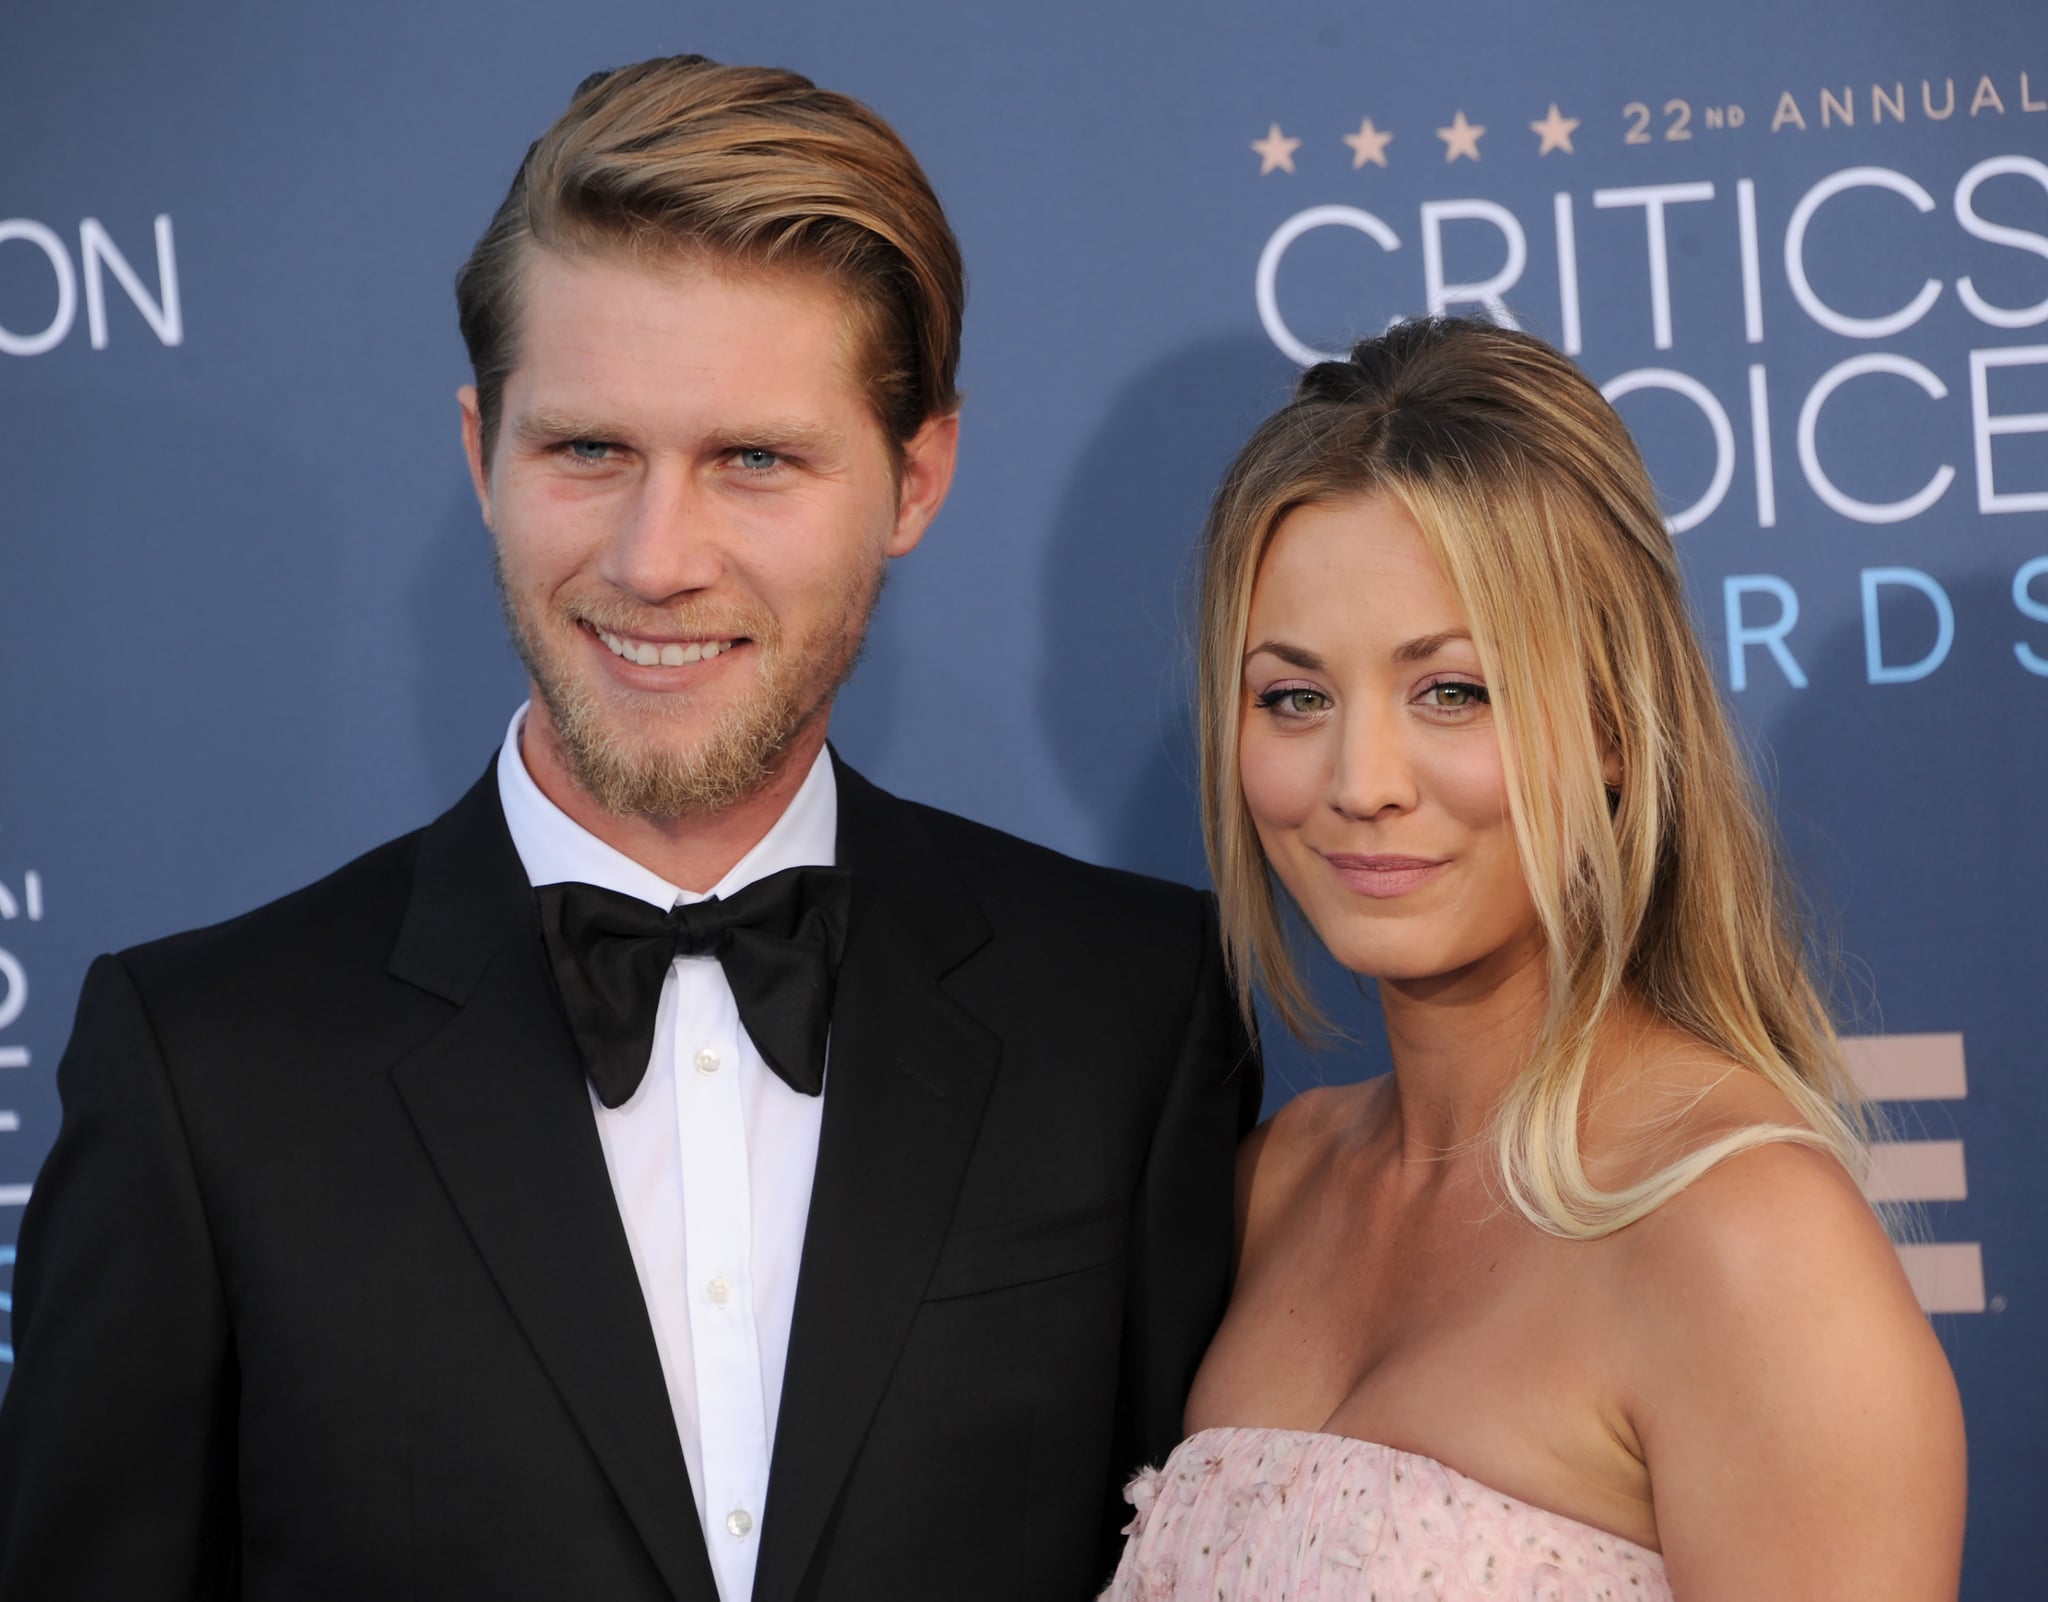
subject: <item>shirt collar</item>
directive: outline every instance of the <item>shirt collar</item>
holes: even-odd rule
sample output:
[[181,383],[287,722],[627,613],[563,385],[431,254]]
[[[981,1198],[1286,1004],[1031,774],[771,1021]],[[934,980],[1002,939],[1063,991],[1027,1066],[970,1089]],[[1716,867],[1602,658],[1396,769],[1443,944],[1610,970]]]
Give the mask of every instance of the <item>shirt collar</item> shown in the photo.
[[663,909],[734,893],[757,880],[790,867],[835,865],[838,793],[829,751],[821,748],[799,790],[771,828],[709,892],[701,894],[679,888],[584,829],[543,794],[524,763],[520,739],[530,704],[525,702],[512,716],[496,767],[499,795],[508,828],[531,885],[579,881],[631,895]]

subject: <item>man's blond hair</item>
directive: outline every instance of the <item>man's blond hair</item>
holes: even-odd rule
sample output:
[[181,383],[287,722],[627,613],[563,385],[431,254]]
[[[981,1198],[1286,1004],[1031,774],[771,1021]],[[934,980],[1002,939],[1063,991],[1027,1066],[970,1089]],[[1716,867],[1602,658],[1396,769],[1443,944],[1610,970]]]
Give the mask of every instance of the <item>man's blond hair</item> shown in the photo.
[[497,212],[456,279],[460,324],[474,370],[485,458],[496,440],[504,382],[517,363],[522,270],[536,247],[566,255],[618,254],[652,263],[698,258],[717,268],[783,270],[818,275],[842,293],[852,314],[854,368],[886,437],[899,444],[959,405],[955,382],[965,290],[960,251],[929,181],[901,139],[869,108],[782,69],[721,65],[696,55],[646,61],[586,78],[557,122],[530,148]]

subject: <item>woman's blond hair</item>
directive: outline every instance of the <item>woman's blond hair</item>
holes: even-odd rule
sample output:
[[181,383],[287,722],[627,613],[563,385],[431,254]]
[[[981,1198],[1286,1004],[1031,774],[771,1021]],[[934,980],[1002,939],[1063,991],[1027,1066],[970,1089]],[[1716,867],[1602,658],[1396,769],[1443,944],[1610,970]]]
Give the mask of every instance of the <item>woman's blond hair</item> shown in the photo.
[[[1262,989],[1279,1018],[1306,1040],[1323,1022],[1290,956],[1275,888],[1239,782],[1238,745],[1246,701],[1242,662],[1254,581],[1273,532],[1294,508],[1383,495],[1413,518],[1463,606],[1492,695],[1518,852],[1546,941],[1548,998],[1535,1049],[1499,1105],[1493,1133],[1507,1194],[1530,1221],[1561,1236],[1596,1238],[1647,1214],[1723,1159],[1766,1141],[1794,1140],[1830,1151],[1861,1176],[1866,1125],[1823,1000],[1809,974],[1799,918],[1757,790],[1732,738],[1708,663],[1687,614],[1675,552],[1639,454],[1615,411],[1572,363],[1534,337],[1482,322],[1435,319],[1401,324],[1304,374],[1293,399],[1259,428],[1226,475],[1204,529],[1198,676],[1205,842],[1219,896],[1226,953],[1244,1007]],[[1799,1122],[1740,1129],[1619,1190],[1589,1180],[1579,1142],[1589,1061],[1603,1025],[1628,993],[1692,1036],[1758,1074],[1791,1100]],[[1602,778],[1611,755],[1620,763],[1618,794]]]

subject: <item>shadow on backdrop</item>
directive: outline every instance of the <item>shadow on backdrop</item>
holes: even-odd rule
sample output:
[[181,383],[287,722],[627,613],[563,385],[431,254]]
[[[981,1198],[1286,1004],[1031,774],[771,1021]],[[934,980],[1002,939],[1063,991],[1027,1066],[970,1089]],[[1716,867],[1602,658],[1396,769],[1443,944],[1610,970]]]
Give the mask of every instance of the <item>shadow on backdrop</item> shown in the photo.
[[[1801,884],[1840,933],[1850,1032],[1952,1032],[1977,1019],[1964,1040],[1970,1093],[1965,1100],[1898,1104],[1885,1110],[1897,1138],[1963,1140],[1968,1197],[1920,1208],[1932,1240],[1980,1242],[1991,1313],[1937,1316],[1934,1327],[1968,1385],[1972,1456],[2008,1463],[2041,1458],[2038,1425],[2045,1387],[2038,1355],[2001,1334],[1996,1313],[2005,1290],[2048,1253],[2048,1220],[2028,1204],[2024,1181],[2048,1148],[2048,1117],[2029,1091],[2038,1076],[2048,1011],[2041,994],[2008,994],[1993,948],[2048,953],[2048,899],[2037,876],[2020,871],[2048,784],[2048,749],[2036,719],[2017,713],[2032,682],[2012,646],[2040,633],[2012,610],[2009,575],[1940,580],[1955,614],[1953,647],[1931,674],[1911,682],[1869,684],[1861,612],[1814,644],[1790,640],[1809,687],[1787,693],[1768,725],[1777,815]],[[1881,660],[1893,667],[1924,660],[1937,643],[1934,607],[1917,590],[1880,588]],[[1971,1527],[2016,1532],[2039,1518],[2039,1476],[1972,1476]],[[1963,1595],[2000,1595],[1997,1575],[1979,1571],[1986,1543],[1966,1546]],[[1987,718],[1982,709],[2003,704],[2017,715]],[[1777,670],[1753,655],[1750,671]]]
[[885,589],[871,619],[857,667],[833,705],[830,738],[835,749],[856,768],[873,777],[889,760],[891,744],[898,729],[905,662],[915,659],[915,609],[898,596],[893,605],[889,590],[909,584],[912,570],[893,560],[885,570]]
[[281,438],[187,400],[174,404],[48,389],[14,410],[0,465],[12,487],[0,571],[9,619],[0,635],[0,680],[8,689],[0,797],[13,866],[38,865],[52,888],[52,928],[90,912],[90,939],[103,949],[241,912],[333,865],[319,837],[337,768],[327,735],[351,696],[349,653],[333,597],[341,586],[343,523],[318,473]]
[[526,680],[499,608],[490,555],[490,534],[482,522],[475,499],[465,486],[454,498],[412,580],[407,604],[415,645],[412,704],[422,768],[431,782],[436,810],[453,803],[484,771],[515,707],[526,697]]
[[[1185,882],[1206,883],[1198,810],[1198,762],[1190,703],[1197,538],[1210,501],[1228,463],[1259,422],[1287,398],[1298,369],[1263,339],[1242,335],[1201,341],[1145,369],[1116,395],[1062,497],[1050,546],[1037,714],[1059,778],[1101,833],[1106,859],[1123,867]],[[1356,1080],[1386,1068],[1377,1004],[1305,934],[1298,948],[1318,1001],[1354,1039],[1314,1052],[1262,1018],[1268,1076],[1267,1111],[1312,1085]]]
[[[0,980],[8,1064],[0,1184],[24,1188],[34,1179],[61,1121],[55,1076],[85,970],[94,954],[240,913],[333,865],[328,795],[345,780],[328,735],[349,704],[351,655],[334,601],[343,570],[344,526],[321,474],[280,437],[179,394],[169,402],[115,389],[81,393],[53,384],[12,408],[0,449],[0,478],[8,487],[0,556],[0,938],[10,969]],[[0,1209],[0,1396],[11,1378],[10,1267],[20,1209]]]
[[[2012,608],[2008,579],[1987,575],[1941,580],[1956,619],[1951,650],[1927,676],[1910,682],[1869,684],[1864,624],[1859,610],[1814,645],[1789,641],[1810,685],[1782,696],[1768,722],[1765,775],[1789,851],[1824,918],[1840,921],[1847,960],[1867,971],[1866,996],[1848,998],[1874,1015],[1849,1019],[1852,1028],[1944,1029],[1971,1007],[1959,995],[1978,981],[1971,954],[1992,933],[2048,951],[2048,904],[2038,883],[2012,871],[2012,845],[2048,790],[2048,746],[2031,720],[1986,718],[1981,709],[2014,698],[2033,684],[2012,649],[2030,630]],[[1882,661],[1891,670],[1926,659],[1937,642],[1932,604],[1915,589],[1881,586],[1878,615]],[[1778,672],[1766,656],[1753,651],[1750,672]],[[1986,750],[1987,733],[2004,748],[1994,756]],[[1842,784],[1850,773],[1864,778],[1853,791]],[[2006,1010],[1987,997],[1986,1017]]]
[[1144,370],[1116,395],[1061,498],[1049,547],[1037,714],[1059,778],[1099,832],[1109,861],[1147,873],[1194,883],[1205,879],[1196,809],[1196,760],[1188,701],[1196,542],[1211,497],[1232,456],[1259,421],[1285,397],[1295,368],[1266,342],[1246,335],[1200,342]]

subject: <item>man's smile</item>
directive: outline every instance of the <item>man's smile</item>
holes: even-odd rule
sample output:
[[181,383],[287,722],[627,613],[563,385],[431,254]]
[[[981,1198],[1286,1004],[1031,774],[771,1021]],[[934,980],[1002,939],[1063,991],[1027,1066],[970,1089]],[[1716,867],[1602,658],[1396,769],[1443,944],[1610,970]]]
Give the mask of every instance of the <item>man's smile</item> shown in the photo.
[[679,666],[713,659],[742,642],[732,638],[683,641],[655,641],[617,634],[592,625],[592,632],[616,655],[627,661],[643,666]]

